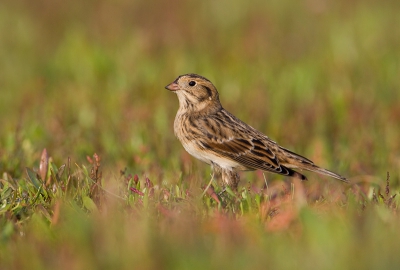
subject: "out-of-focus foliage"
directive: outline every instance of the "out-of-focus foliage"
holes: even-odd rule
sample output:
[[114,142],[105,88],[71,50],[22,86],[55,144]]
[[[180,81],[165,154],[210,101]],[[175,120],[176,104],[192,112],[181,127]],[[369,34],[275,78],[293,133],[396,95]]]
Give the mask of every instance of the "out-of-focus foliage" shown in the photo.
[[[342,269],[347,268],[393,268],[399,265],[399,236],[398,197],[400,166],[400,30],[399,1],[329,1],[317,0],[295,1],[112,1],[21,1],[0,2],[0,268],[143,268],[266,268]],[[207,76],[217,87],[224,107],[284,146],[306,156],[320,165],[348,177],[356,185],[350,186],[309,173],[307,184],[290,186],[290,180],[275,175],[250,172],[243,173],[239,194],[227,192],[217,195],[221,188],[213,184],[214,192],[201,197],[202,189],[210,180],[208,166],[189,157],[173,134],[173,119],[178,107],[177,97],[163,88],[179,75],[192,72]],[[97,162],[85,160],[95,152],[101,157],[101,175],[91,171]],[[49,154],[48,167],[44,167],[41,156],[44,147]],[[387,171],[390,171],[390,193],[384,191]],[[130,174],[139,176],[137,181]]]

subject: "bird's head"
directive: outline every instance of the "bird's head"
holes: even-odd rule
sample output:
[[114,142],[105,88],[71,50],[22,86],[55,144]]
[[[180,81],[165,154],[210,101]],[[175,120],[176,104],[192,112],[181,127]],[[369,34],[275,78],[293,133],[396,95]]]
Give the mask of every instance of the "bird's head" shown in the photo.
[[186,74],[180,76],[173,82],[166,86],[165,88],[176,93],[178,97],[181,111],[182,110],[194,112],[200,112],[211,113],[212,110],[220,109],[221,105],[219,99],[219,95],[217,90],[213,84],[206,78],[196,74]]

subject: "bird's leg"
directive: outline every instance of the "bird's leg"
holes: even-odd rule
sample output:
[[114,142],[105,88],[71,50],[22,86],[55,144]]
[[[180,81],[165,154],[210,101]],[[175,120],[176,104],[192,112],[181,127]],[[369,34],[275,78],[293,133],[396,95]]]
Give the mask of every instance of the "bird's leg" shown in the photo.
[[237,191],[240,178],[239,174],[234,170],[226,169],[221,169],[222,179],[224,187],[225,186],[229,186],[233,191]]
[[218,194],[218,196],[220,196],[226,191],[226,187],[225,186],[222,190],[222,192],[221,190]]
[[211,164],[214,178],[215,177],[217,177],[221,176],[223,189],[222,194],[225,190],[225,186],[229,186],[232,190],[237,191],[239,180],[240,182],[240,177],[238,173],[235,170],[231,169],[225,169],[212,162]]
[[211,162],[212,174],[215,177],[220,177],[222,172],[222,168],[213,162]]

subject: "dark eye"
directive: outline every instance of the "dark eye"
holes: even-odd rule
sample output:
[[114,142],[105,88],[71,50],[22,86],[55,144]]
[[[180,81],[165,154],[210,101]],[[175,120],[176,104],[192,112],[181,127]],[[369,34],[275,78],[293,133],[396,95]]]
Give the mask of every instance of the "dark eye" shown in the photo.
[[191,81],[187,84],[189,84],[189,86],[195,86],[196,84],[196,82],[195,81]]

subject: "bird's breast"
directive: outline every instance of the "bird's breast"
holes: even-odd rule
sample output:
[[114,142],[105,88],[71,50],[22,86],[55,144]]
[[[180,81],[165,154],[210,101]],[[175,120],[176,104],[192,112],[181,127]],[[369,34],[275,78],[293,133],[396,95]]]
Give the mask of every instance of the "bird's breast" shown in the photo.
[[193,120],[186,116],[178,113],[175,119],[174,124],[174,131],[176,136],[182,144],[185,149],[189,154],[202,161],[208,164],[214,163],[224,169],[233,169],[246,170],[243,166],[237,162],[227,158],[217,153],[211,149],[205,148],[202,143],[202,137],[206,135],[202,131],[196,124]]

